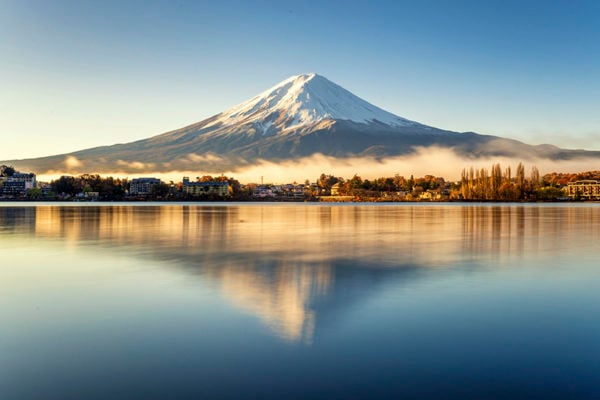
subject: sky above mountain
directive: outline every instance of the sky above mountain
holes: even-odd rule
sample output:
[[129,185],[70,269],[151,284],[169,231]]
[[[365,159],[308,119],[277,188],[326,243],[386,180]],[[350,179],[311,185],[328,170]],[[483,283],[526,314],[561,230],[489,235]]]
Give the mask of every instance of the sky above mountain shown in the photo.
[[0,7],[0,159],[28,158],[141,139],[207,118],[242,102],[291,75],[314,71],[323,75],[371,103],[404,118],[454,131],[473,131],[518,139],[532,144],[551,143],[570,148],[600,149],[600,3],[593,1],[458,1],[388,2],[308,1],[304,2],[82,1],[37,2],[26,0],[4,0]]

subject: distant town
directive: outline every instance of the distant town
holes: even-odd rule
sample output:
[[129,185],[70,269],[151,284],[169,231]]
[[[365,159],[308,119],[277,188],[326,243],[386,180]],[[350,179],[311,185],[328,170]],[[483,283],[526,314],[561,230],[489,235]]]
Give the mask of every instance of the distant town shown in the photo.
[[527,174],[523,164],[519,163],[514,173],[510,167],[502,168],[500,164],[493,164],[489,170],[470,168],[462,170],[460,181],[450,181],[431,175],[416,178],[412,175],[408,178],[398,175],[368,180],[356,175],[350,178],[338,177],[322,173],[315,181],[293,182],[284,184],[260,183],[241,183],[233,178],[225,176],[199,176],[191,179],[185,175],[180,182],[166,182],[154,177],[139,177],[131,179],[104,177],[97,174],[84,174],[76,176],[63,176],[49,182],[37,181],[35,173],[17,171],[12,166],[0,165],[0,201],[310,201],[333,202],[433,202],[456,201],[567,201],[600,200],[600,171],[590,171],[578,173],[552,173],[541,176],[535,166]]

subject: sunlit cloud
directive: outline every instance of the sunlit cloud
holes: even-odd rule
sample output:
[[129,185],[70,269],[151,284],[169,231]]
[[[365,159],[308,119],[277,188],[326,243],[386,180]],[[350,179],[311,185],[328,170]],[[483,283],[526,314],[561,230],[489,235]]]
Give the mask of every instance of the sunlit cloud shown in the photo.
[[[119,160],[112,171],[102,172],[101,175],[128,178],[141,175],[152,175],[167,181],[180,181],[183,176],[222,175],[233,177],[244,183],[265,181],[270,183],[303,182],[307,179],[313,182],[323,173],[346,178],[358,175],[365,179],[371,179],[399,175],[407,177],[411,175],[418,176],[430,175],[441,176],[448,180],[459,180],[462,169],[471,167],[478,168],[488,168],[495,163],[499,163],[504,167],[510,166],[514,168],[521,161],[528,170],[535,165],[542,174],[553,172],[577,172],[600,169],[600,160],[593,158],[581,158],[570,160],[555,160],[538,157],[533,159],[529,154],[524,154],[520,157],[466,157],[458,154],[451,149],[436,147],[418,147],[413,154],[386,158],[360,157],[337,158],[320,154],[298,159],[283,161],[274,161],[260,160],[247,164],[240,164],[237,168],[225,167],[225,158],[210,153],[203,155],[191,153],[185,158],[184,168],[176,168],[183,163],[146,163],[137,161],[131,162]],[[96,173],[90,165],[90,171],[86,167],[86,163],[70,155],[64,162],[65,168],[50,171],[39,175],[41,179],[52,179],[63,174]]]
[[151,171],[155,169],[155,164],[153,163],[145,163],[137,161],[132,162],[128,162],[123,160],[118,160],[117,163],[118,166],[123,167],[125,171],[141,171],[139,172]]
[[197,162],[195,163],[202,162],[213,163],[222,162],[223,158],[219,156],[212,153],[200,154],[195,153],[191,153],[185,158],[188,160],[192,162]]
[[67,156],[65,159],[64,164],[66,168],[67,171],[77,169],[83,166],[83,164],[77,157],[73,156]]
[[263,182],[289,182],[293,181],[302,182],[306,179],[313,181],[322,173],[349,178],[356,175],[369,179],[393,176],[397,174],[407,177],[411,175],[418,176],[430,175],[441,176],[449,180],[459,180],[462,168],[488,168],[494,163],[499,163],[503,166],[510,166],[515,167],[521,161],[528,169],[535,165],[542,174],[556,171],[567,172],[577,172],[600,168],[599,160],[591,158],[558,161],[548,159],[527,157],[519,158],[515,157],[469,158],[456,154],[453,150],[435,147],[417,148],[415,153],[411,155],[378,159],[367,157],[337,158],[321,155],[315,155],[310,157],[278,163],[262,160],[241,170],[226,171],[224,175],[233,175],[243,182],[260,182],[262,177]]

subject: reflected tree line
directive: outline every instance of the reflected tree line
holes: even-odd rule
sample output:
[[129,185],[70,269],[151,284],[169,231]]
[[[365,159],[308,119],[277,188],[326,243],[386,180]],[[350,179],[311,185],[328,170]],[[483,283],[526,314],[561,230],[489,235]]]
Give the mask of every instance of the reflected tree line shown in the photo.
[[[290,207],[200,206],[122,206],[98,207],[43,206],[39,207],[0,207],[0,235],[29,234],[40,240],[48,239],[59,244],[105,249],[115,255],[150,260],[167,268],[174,268],[218,282],[222,293],[233,305],[258,318],[284,340],[310,343],[323,313],[335,314],[350,301],[360,301],[393,278],[409,283],[421,277],[420,269],[467,264],[474,260],[479,263],[499,258],[518,259],[528,254],[548,257],[575,245],[564,240],[564,226],[578,227],[580,234],[571,237],[579,243],[596,243],[599,237],[600,211],[597,207],[531,207],[524,205],[481,206],[473,205],[426,207],[301,207],[290,216]],[[289,230],[291,222],[297,228]]]

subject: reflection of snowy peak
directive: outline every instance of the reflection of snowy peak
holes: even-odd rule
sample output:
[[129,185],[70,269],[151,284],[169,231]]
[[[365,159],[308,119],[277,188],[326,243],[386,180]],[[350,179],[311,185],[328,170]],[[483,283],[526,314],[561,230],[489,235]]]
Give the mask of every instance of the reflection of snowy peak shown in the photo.
[[421,125],[394,115],[375,106],[361,99],[338,85],[319,75],[312,73],[291,77],[251,99],[220,114],[203,128],[216,127],[224,127],[252,123],[263,127],[264,131],[273,126],[280,131],[291,130],[308,126],[313,126],[324,120],[343,120],[361,123],[370,123],[377,122],[396,127],[417,126]]

